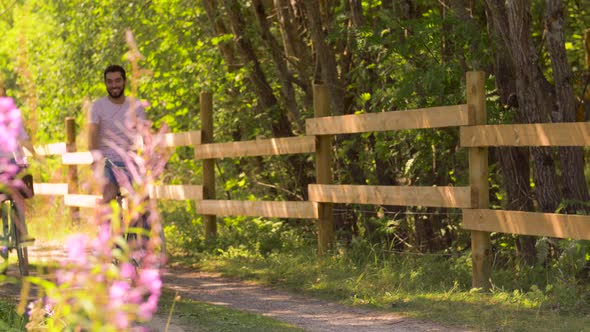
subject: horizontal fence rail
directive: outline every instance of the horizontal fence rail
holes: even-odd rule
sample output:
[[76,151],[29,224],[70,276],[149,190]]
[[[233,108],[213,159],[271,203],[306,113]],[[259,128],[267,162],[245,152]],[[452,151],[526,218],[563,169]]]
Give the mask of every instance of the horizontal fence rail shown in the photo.
[[447,187],[389,186],[349,185],[322,185],[314,184],[308,186],[309,198],[310,201],[321,202],[359,204],[406,206],[441,207],[450,208],[466,208],[471,207],[471,187]]
[[[203,188],[199,185],[151,185],[148,187],[149,199],[166,200],[203,200]],[[62,187],[58,192],[57,188],[51,193],[44,193],[47,195],[64,195],[64,203],[66,206],[85,207],[91,208],[95,207],[102,197],[99,195],[67,194],[67,183],[64,190]]]
[[61,196],[68,194],[68,183],[34,183],[33,186],[35,195]]
[[511,211],[480,209],[465,209],[463,212],[463,227],[467,229],[491,232],[498,232],[525,235],[543,236],[563,238],[569,238],[581,240],[590,240],[590,216],[557,214],[516,211]]
[[315,136],[303,136],[301,137],[275,138],[236,142],[218,143],[212,143],[195,146],[195,159],[217,159],[242,157],[265,156],[304,153],[311,153],[315,151]]
[[[35,151],[36,154],[44,156],[55,155],[60,155],[66,152],[67,151],[67,147],[65,142],[58,142],[60,143],[55,143],[43,145],[36,146],[34,147]],[[25,155],[26,153],[29,157],[30,156],[30,152],[29,151],[25,149]]]
[[446,106],[426,108],[402,111],[396,111],[336,116],[306,119],[306,135],[323,135],[346,134],[370,132],[414,129],[437,128],[455,126],[462,126],[468,124],[468,109],[467,105],[454,105],[450,106]]
[[202,200],[196,202],[196,206],[197,212],[206,215],[231,216],[241,216],[262,217],[281,218],[318,219],[318,212],[317,203],[306,201],[247,201],[225,200]]
[[460,138],[461,146],[466,147],[512,146],[590,146],[590,123],[584,122],[577,122],[575,123],[559,123],[525,124],[485,125],[461,127],[460,132]]
[[[168,147],[191,146],[200,144],[201,140],[201,131],[190,131],[192,132],[174,133],[169,133],[164,135],[163,146]],[[62,161],[62,165],[89,165],[93,163],[94,159],[91,153],[87,151],[82,152],[67,152],[61,153]]]
[[72,207],[80,207],[93,208],[97,206],[100,202],[103,196],[95,195],[72,194],[64,195],[64,205]]
[[151,199],[174,200],[203,200],[203,186],[199,185],[154,185],[149,187],[149,195]]
[[192,146],[201,144],[201,135],[202,135],[201,131],[197,130],[198,131],[194,131],[175,133],[169,133],[165,134],[164,139],[164,145],[167,147]]
[[62,159],[62,164],[65,165],[89,165],[93,163],[94,159],[91,153],[86,151],[87,152],[71,152],[65,153],[61,155]]
[[[103,196],[86,194],[70,193],[70,184],[66,183],[34,183],[34,190],[36,195],[64,196],[64,205],[72,207],[81,207],[94,208]],[[150,199],[167,200],[199,200],[203,199],[203,187],[200,185],[150,185],[148,189]],[[94,161],[91,153],[87,151],[77,152],[66,152],[66,143],[57,143],[35,147],[36,152],[43,151],[44,155],[61,155],[63,165],[90,165]],[[201,143],[201,131],[188,131],[190,132],[172,133],[164,134],[162,146],[171,148],[182,146],[193,146]],[[72,186],[77,188],[76,183]]]
[[[590,240],[590,216],[503,210],[477,209],[472,210],[467,209],[463,211],[463,221],[462,225],[463,229],[492,232],[499,232],[513,234]],[[573,122],[569,123],[510,124],[469,126],[460,128],[460,141],[462,147],[517,146],[523,147],[532,146],[590,146],[590,122]]]

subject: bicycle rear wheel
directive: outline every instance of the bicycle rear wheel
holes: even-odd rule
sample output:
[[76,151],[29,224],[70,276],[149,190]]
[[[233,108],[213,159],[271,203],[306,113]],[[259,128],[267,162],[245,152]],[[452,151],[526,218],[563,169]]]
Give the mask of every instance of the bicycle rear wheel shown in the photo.
[[9,206],[10,202],[5,201],[0,203],[1,212],[2,218],[2,223],[0,233],[1,238],[0,249],[0,257],[2,257],[3,261],[0,266],[0,273],[5,274],[7,270],[8,266],[8,259],[10,250],[10,246],[11,234],[9,212],[10,208]]
[[11,202],[10,216],[13,229],[12,233],[17,254],[19,266],[19,269],[21,276],[29,276],[28,248],[27,247],[28,243],[26,242],[28,234],[24,214],[20,214],[13,202]]
[[132,246],[132,250],[139,251],[140,254],[135,259],[136,264],[143,267],[144,263],[145,254],[147,254],[146,250],[150,250],[152,254],[156,255],[156,262],[155,266],[159,268],[165,264],[166,258],[166,245],[163,227],[161,227],[158,235],[160,241],[156,243],[150,241],[150,237],[153,235],[153,231],[147,220],[148,215],[144,215],[137,226],[131,228],[125,235],[127,242]]

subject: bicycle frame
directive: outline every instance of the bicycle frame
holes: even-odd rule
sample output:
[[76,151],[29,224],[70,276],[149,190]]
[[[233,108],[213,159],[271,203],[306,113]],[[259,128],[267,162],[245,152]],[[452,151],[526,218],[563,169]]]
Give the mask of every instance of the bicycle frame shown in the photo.
[[[116,195],[115,199],[120,209],[120,216],[121,226],[124,230],[123,236],[132,249],[140,252],[144,252],[148,249],[145,245],[148,243],[153,231],[151,226],[148,220],[149,216],[149,212],[146,212],[131,224],[124,224],[123,211],[130,208],[126,199],[126,195],[121,192],[121,188],[117,188],[119,189]],[[154,248],[156,254],[160,255],[162,260],[165,260],[166,254],[166,243],[163,228],[162,227],[157,235],[160,240],[158,247]],[[134,263],[137,267],[142,267],[143,263],[143,255],[132,259]]]
[[[141,251],[146,249],[146,245],[152,233],[152,228],[147,219],[150,212],[145,213],[132,224],[124,224],[123,211],[125,210],[129,210],[128,202],[126,199],[126,193],[123,194],[121,186],[117,184],[117,191],[114,199],[120,207],[120,219],[121,223],[120,227],[123,227],[124,231],[124,237],[128,244],[132,246],[135,250],[139,250]],[[159,247],[155,249],[161,256],[163,260],[166,254],[166,244],[163,229],[161,228],[158,235],[160,239]],[[112,169],[120,169],[121,167],[117,165],[109,159],[105,158],[105,165],[108,163]],[[137,266],[142,266],[142,258],[135,260]],[[146,203],[148,199],[146,198]]]

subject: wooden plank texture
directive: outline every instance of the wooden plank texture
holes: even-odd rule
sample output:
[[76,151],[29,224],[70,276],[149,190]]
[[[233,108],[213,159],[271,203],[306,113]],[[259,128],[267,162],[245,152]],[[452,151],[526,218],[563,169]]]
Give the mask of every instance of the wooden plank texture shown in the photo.
[[203,187],[199,185],[157,185],[155,186],[149,186],[149,192],[150,198],[155,199],[184,200],[203,200]]
[[[318,203],[318,218],[316,221],[318,245],[318,253],[322,255],[326,254],[334,245],[336,240],[334,222],[334,205],[331,203]],[[317,135],[315,159],[316,165],[316,183],[329,185],[333,182],[332,167],[332,147],[333,135]],[[326,84],[318,83],[313,85],[313,100],[314,118],[322,118],[332,115],[329,87]]]
[[[473,147],[468,149],[469,159],[469,184],[472,188],[472,208],[479,208],[483,209],[489,207],[489,193],[488,176],[489,172],[488,157],[488,148]],[[489,232],[475,231],[471,231],[472,275],[472,287],[476,288],[489,289],[492,269],[491,240]],[[469,109],[469,125],[486,125],[487,119],[485,89],[485,73],[481,71],[470,71],[466,73],[466,96]]]
[[88,165],[92,164],[93,160],[92,154],[90,152],[86,151],[84,152],[78,152],[66,153],[62,154],[62,164],[65,165]]
[[68,195],[68,183],[35,183],[33,184],[35,195]]
[[454,126],[462,126],[468,124],[468,110],[467,105],[454,105],[450,106],[445,106],[402,111],[394,111],[378,113],[370,113],[306,119],[306,135],[324,135],[343,134],[384,131],[445,127]]
[[263,156],[303,153],[311,153],[315,151],[315,136],[302,136],[300,137],[276,138],[236,142],[218,143],[204,144],[195,147],[195,159],[201,159],[230,158],[240,157]]
[[[55,143],[51,144],[36,146],[34,148],[36,153],[40,155],[46,156],[51,155],[61,155],[67,152],[66,149],[66,143],[64,142],[58,142],[60,143]],[[25,154],[30,157],[30,153],[25,148]]]
[[466,147],[505,146],[590,146],[590,122],[576,122],[574,123],[555,123],[533,124],[488,125],[460,127],[460,140],[461,146]]
[[525,235],[557,237],[560,238],[569,238],[581,240],[590,240],[590,216],[527,212],[481,209],[463,209],[463,222],[462,226],[464,229]]
[[196,202],[197,213],[207,215],[230,216],[272,217],[283,218],[318,219],[317,203],[305,201],[298,202],[292,201],[250,201],[206,200]]
[[190,132],[170,133],[165,134],[164,141],[164,145],[168,147],[191,146],[193,146],[201,144],[201,131],[188,131]]
[[99,202],[102,196],[94,195],[69,194],[64,196],[64,204],[67,206],[72,206],[83,207],[94,208]]
[[349,185],[326,185],[312,184],[308,186],[309,200],[316,202],[324,202],[339,203],[408,206],[422,206],[456,208],[467,208],[471,206],[471,192],[470,187],[419,187],[385,186]]
[[[199,98],[202,138],[202,144],[209,144],[214,143],[214,129],[213,106],[213,94],[209,91],[202,91]],[[202,161],[202,173],[203,195],[203,199],[215,199],[216,192],[215,179],[215,159],[206,159]],[[215,215],[205,215],[202,216],[202,220],[205,227],[205,234],[206,242],[210,243],[214,243],[217,236],[217,221]],[[196,155],[198,149],[193,149],[195,159],[197,158]]]

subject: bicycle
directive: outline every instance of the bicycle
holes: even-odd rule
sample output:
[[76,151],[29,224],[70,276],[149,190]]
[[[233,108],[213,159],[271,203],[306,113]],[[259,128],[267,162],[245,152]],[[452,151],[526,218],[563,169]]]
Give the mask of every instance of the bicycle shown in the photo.
[[[6,273],[8,266],[8,259],[10,251],[16,250],[19,267],[20,276],[29,276],[28,246],[34,242],[34,238],[28,238],[28,234],[24,211],[20,211],[16,203],[12,197],[8,197],[1,202],[2,227],[0,237],[0,255],[4,260],[4,264],[1,269],[3,273]],[[34,196],[33,187],[33,182],[31,174],[26,174],[22,179],[28,189],[20,191],[23,198],[30,198]]]
[[[166,256],[166,244],[163,230],[161,227],[158,235],[160,240],[158,246],[154,248],[148,248],[152,241],[149,241],[152,231],[149,219],[149,211],[142,213],[139,217],[127,219],[123,211],[131,211],[134,209],[129,209],[129,200],[126,199],[128,194],[124,188],[117,184],[116,188],[116,192],[113,199],[118,205],[118,222],[114,225],[112,224],[113,220],[108,220],[111,225],[111,231],[122,235],[127,244],[130,255],[136,254],[136,257],[129,257],[132,263],[138,268],[142,267],[144,264],[145,253],[150,249],[159,256],[155,264],[158,268]],[[119,174],[126,175],[131,183],[131,179],[125,166],[118,165],[108,158],[102,158],[97,168],[106,170],[107,163],[112,171],[118,170]],[[140,204],[146,204],[150,197],[144,197]],[[118,264],[119,260],[114,258],[113,263]],[[120,245],[116,245],[117,248],[122,249]],[[120,233],[114,230],[119,229]],[[117,217],[113,214],[112,217]]]
[[[149,237],[152,231],[151,225],[149,221],[149,211],[141,215],[137,221],[137,224],[133,225],[126,225],[126,230],[124,233],[124,237],[127,243],[133,245],[139,244],[139,248],[133,248],[142,251],[149,249],[145,247],[146,243],[149,243]],[[160,255],[160,261],[166,257],[166,245],[165,236],[163,231],[163,227],[160,227],[158,237],[159,235],[159,247],[153,248],[155,253]],[[115,198],[122,212],[126,204],[123,203],[125,198],[120,189],[119,189]],[[141,267],[143,262],[142,263],[143,256],[138,259],[131,259],[137,267]]]

